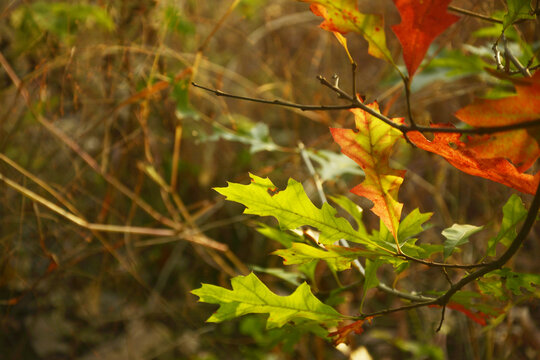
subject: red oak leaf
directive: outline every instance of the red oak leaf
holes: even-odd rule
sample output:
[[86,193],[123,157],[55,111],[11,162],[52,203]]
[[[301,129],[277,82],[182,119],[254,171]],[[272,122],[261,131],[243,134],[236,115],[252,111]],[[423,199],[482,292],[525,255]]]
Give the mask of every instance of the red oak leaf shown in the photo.
[[402,46],[404,60],[409,73],[409,77],[412,78],[425,55],[432,41],[447,28],[460,18],[445,11],[451,0],[393,0],[401,16],[401,23],[397,25],[392,26],[392,29],[397,36]]
[[[456,112],[456,117],[470,125],[477,127],[510,125],[533,120],[540,118],[540,72],[536,72],[532,78],[519,80],[515,85],[517,94],[513,96],[493,100],[487,99],[480,99]],[[472,136],[467,143],[470,150],[474,152],[477,158],[495,158],[500,157],[507,158],[515,164],[520,172],[527,170],[540,156],[540,149],[537,139],[531,135],[531,130],[520,130],[488,136]]]
[[[453,166],[466,173],[495,181],[525,193],[534,194],[540,180],[540,171],[535,175],[525,174],[518,171],[516,167],[505,158],[500,157],[494,158],[478,158],[474,151],[470,150],[467,145],[460,140],[460,134],[452,133],[435,133],[432,141],[427,140],[420,132],[415,131],[407,134],[409,138],[414,144],[420,148],[437,154],[443,157]],[[447,125],[435,125],[432,127],[450,127]]]
[[[395,142],[403,136],[401,132],[364,111],[360,109],[351,109],[355,116],[357,130],[332,128],[330,129],[335,141],[341,146],[342,152],[361,166],[365,174],[365,178],[363,182],[352,189],[351,192],[369,199],[374,203],[372,210],[383,222],[397,240],[397,231],[403,205],[397,201],[398,192],[406,170],[397,170],[389,166],[389,159]],[[377,103],[367,105],[378,112],[379,108]],[[392,119],[397,123],[402,123],[404,119]]]
[[338,345],[338,344],[346,342],[348,336],[352,331],[358,335],[362,334],[364,330],[363,327],[364,322],[368,321],[370,324],[373,318],[374,317],[368,317],[365,319],[356,321],[348,325],[342,326],[335,331],[328,334],[328,337],[338,337],[334,341],[334,345]]

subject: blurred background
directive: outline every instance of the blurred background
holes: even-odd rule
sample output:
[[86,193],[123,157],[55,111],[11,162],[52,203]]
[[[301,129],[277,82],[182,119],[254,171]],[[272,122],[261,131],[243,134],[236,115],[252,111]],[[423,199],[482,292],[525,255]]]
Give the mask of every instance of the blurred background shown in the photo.
[[[192,0],[83,0],[76,2],[3,0],[0,6],[0,180],[0,351],[2,359],[300,359],[381,359],[534,359],[540,356],[540,302],[515,298],[508,302],[509,314],[485,328],[450,310],[440,332],[435,332],[441,315],[438,309],[419,309],[379,318],[347,346],[337,349],[324,339],[279,331],[264,331],[264,317],[250,316],[222,324],[204,323],[217,306],[199,303],[190,292],[204,282],[229,287],[231,277],[253,271],[275,292],[288,295],[305,277],[300,271],[284,267],[280,258],[269,253],[281,247],[274,220],[241,215],[243,206],[225,201],[211,187],[226,186],[227,181],[248,183],[248,172],[271,179],[281,189],[290,177],[302,182],[313,203],[321,204],[308,163],[312,162],[327,195],[346,195],[366,209],[370,203],[347,192],[362,180],[362,170],[340,153],[327,128],[355,126],[349,111],[313,112],[224,98],[191,86],[191,82],[237,95],[307,104],[342,104],[335,94],[320,85],[315,76],[338,76],[341,88],[351,92],[351,71],[347,56],[331,33],[322,30],[307,4],[289,0],[196,1]],[[420,241],[442,244],[441,230],[455,223],[488,226],[452,258],[463,263],[481,260],[488,240],[498,229],[504,204],[512,192],[501,185],[463,174],[438,158],[402,143],[396,150],[393,166],[409,169],[399,195],[406,214],[416,208],[434,214]],[[472,18],[463,18],[435,41],[427,56],[424,70],[414,78],[411,101],[414,116],[422,124],[456,122],[452,114],[478,96],[499,96],[513,92],[513,87],[485,74],[483,67],[493,65],[490,47],[501,28]],[[368,55],[365,41],[349,34],[349,48],[358,65],[356,90],[370,101],[378,101],[384,113],[400,118],[407,113],[400,78],[383,62]],[[444,290],[448,283],[440,271],[414,265],[396,277],[391,268],[381,268],[379,278],[406,291]],[[401,21],[391,0],[360,3],[362,11],[384,14],[389,47],[401,64],[400,45],[388,27]],[[540,251],[537,230],[533,232],[512,265],[517,271],[538,272]],[[323,262],[315,268],[311,282],[322,300],[338,285]],[[357,314],[362,292],[360,283],[341,293],[340,312]],[[372,311],[400,305],[400,300],[371,289],[363,310]],[[500,1],[459,1],[451,4],[489,15],[504,9]],[[537,46],[538,32],[535,22],[523,24],[507,36]],[[352,270],[339,274],[343,284],[358,284],[360,276]],[[366,227],[377,230],[378,219],[366,210]],[[526,58],[527,53],[518,47],[515,53]],[[464,273],[449,273],[456,280]]]

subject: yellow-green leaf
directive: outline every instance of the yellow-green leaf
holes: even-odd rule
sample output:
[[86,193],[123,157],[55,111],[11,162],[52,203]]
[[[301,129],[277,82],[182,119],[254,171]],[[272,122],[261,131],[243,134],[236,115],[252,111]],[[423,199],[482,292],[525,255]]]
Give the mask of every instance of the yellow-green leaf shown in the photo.
[[281,327],[290,321],[294,321],[298,319],[306,319],[330,326],[335,326],[339,320],[346,318],[330,306],[323,303],[311,293],[309,285],[304,282],[290,296],[279,296],[268,289],[254,274],[250,273],[246,276],[238,276],[231,279],[232,290],[209,284],[204,284],[199,288],[191,292],[200,297],[199,301],[220,305],[219,309],[206,321],[211,322],[220,322],[251,313],[268,314],[267,329]]

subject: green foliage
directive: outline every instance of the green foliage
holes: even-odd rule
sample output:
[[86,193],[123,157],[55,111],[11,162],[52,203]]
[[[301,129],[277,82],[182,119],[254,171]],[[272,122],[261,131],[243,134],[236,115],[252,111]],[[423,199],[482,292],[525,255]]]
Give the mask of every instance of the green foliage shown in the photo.
[[503,22],[503,29],[507,28],[515,22],[522,19],[535,19],[535,17],[532,13],[531,2],[530,0],[507,0],[508,12],[504,15]]
[[497,235],[489,240],[488,245],[487,255],[494,256],[496,251],[496,245],[501,242],[503,245],[508,246],[512,240],[517,236],[517,225],[524,220],[527,214],[527,210],[524,206],[522,200],[517,195],[513,194],[503,207],[503,218],[501,223],[501,227]]
[[308,225],[317,228],[320,232],[319,241],[323,244],[331,244],[343,238],[347,240],[381,249],[381,246],[372,241],[368,235],[360,229],[355,231],[349,222],[343,218],[336,217],[337,211],[327,203],[323,204],[321,209],[317,208],[307,196],[301,184],[293,179],[289,180],[286,189],[279,191],[268,178],[264,179],[250,174],[252,182],[248,185],[229,183],[228,187],[215,188],[220,194],[225,195],[228,200],[238,202],[246,206],[244,213],[262,216],[272,216],[278,219],[281,229],[295,229],[301,226]]
[[313,320],[320,324],[325,324],[329,326],[335,325],[337,321],[346,318],[331,307],[320,302],[311,292],[308,284],[304,283],[297,288],[294,293],[288,296],[279,296],[269,290],[253,273],[246,276],[239,276],[231,279],[232,291],[213,285],[203,284],[201,288],[191,291],[199,297],[200,301],[220,305],[219,309],[206,321],[211,322],[220,322],[238,317],[243,315],[256,313],[269,315],[266,327],[270,329],[283,326],[290,321],[295,322],[309,320]]
[[280,256],[284,259],[284,265],[305,264],[321,260],[325,260],[332,272],[350,269],[352,262],[359,257],[368,257],[373,256],[372,252],[352,248],[348,248],[332,245],[326,245],[324,249],[301,243],[293,243],[291,247],[287,249],[282,249],[274,251],[273,254]]
[[508,268],[502,268],[504,269],[497,270],[485,275],[478,283],[483,294],[490,295],[502,301],[508,301],[511,295],[517,296],[536,297],[536,298],[540,297],[540,290],[538,286],[540,285],[540,274],[523,273],[515,272]]
[[482,230],[484,228],[481,226],[465,225],[458,224],[451,225],[453,226],[442,231],[442,235],[447,239],[444,243],[444,259],[448,258],[454,252],[455,248],[466,243],[468,243],[469,237]]
[[14,26],[35,33],[49,32],[54,35],[60,38],[61,41],[69,43],[73,41],[73,37],[79,27],[88,27],[97,26],[109,31],[114,29],[114,22],[104,9],[96,5],[84,4],[73,4],[65,2],[60,2],[50,3],[43,1],[37,1],[25,6],[20,7],[11,14],[11,20]]

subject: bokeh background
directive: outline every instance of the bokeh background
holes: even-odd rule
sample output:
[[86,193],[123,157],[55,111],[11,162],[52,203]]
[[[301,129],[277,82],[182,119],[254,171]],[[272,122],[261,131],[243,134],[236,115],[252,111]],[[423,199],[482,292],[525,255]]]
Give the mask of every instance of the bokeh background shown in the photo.
[[[197,297],[189,293],[203,282],[229,287],[231,277],[253,269],[273,291],[288,295],[303,278],[294,268],[284,268],[279,257],[269,254],[282,245],[260,233],[260,222],[275,227],[275,221],[241,215],[242,206],[224,201],[212,188],[230,181],[247,183],[249,172],[272,179],[282,189],[290,177],[302,182],[313,203],[321,205],[312,175],[300,152],[301,145],[320,176],[327,195],[346,195],[367,209],[370,203],[347,192],[363,178],[357,166],[341,155],[327,128],[355,126],[349,111],[310,112],[225,98],[190,86],[191,82],[243,96],[311,104],[341,104],[336,94],[321,86],[315,77],[338,75],[341,88],[351,89],[351,71],[346,54],[331,34],[320,29],[307,4],[289,0],[159,0],[84,0],[76,2],[4,0],[0,5],[0,174],[12,183],[0,182],[0,359],[345,359],[350,358],[399,359],[534,359],[540,356],[540,302],[515,298],[507,304],[508,315],[492,326],[483,327],[450,310],[440,332],[436,332],[441,311],[421,308],[376,319],[363,335],[353,337],[348,348],[335,349],[329,341],[308,335],[296,340],[293,334],[265,331],[263,317],[251,316],[222,324],[204,323],[216,306],[197,303]],[[399,195],[406,214],[416,208],[434,214],[421,240],[441,245],[441,230],[455,223],[488,226],[451,259],[457,262],[477,262],[485,252],[487,240],[498,230],[502,206],[513,191],[497,184],[458,172],[443,160],[402,143],[396,150],[393,166],[409,169]],[[493,66],[490,49],[498,30],[494,25],[465,17],[439,37],[430,50],[424,71],[415,77],[411,101],[414,116],[422,124],[456,121],[451,114],[480,95],[512,92],[512,87],[484,74],[483,66]],[[377,100],[385,112],[398,118],[407,112],[399,77],[383,62],[367,55],[366,43],[358,37],[348,35],[351,52],[358,64],[357,90],[370,101]],[[390,268],[381,268],[379,278],[406,291],[444,290],[448,285],[442,272],[415,265],[397,277]],[[390,50],[400,60],[400,45],[388,27],[401,21],[391,0],[360,3],[365,12],[384,13]],[[538,273],[540,252],[537,229],[511,264],[518,271]],[[355,314],[362,295],[360,276],[352,270],[340,274],[341,282],[354,285],[343,293],[339,311]],[[338,284],[323,263],[315,270],[316,295],[324,300]],[[400,300],[371,289],[364,310],[371,311],[400,305]],[[454,5],[487,14],[503,10],[502,1],[453,1]],[[521,24],[515,33],[534,46],[539,38],[535,22]],[[82,223],[76,224],[35,200],[37,195],[74,215]],[[377,229],[379,219],[365,211],[366,226]],[[207,247],[211,241],[228,246],[225,252]],[[170,235],[171,229],[190,230],[181,237]],[[87,223],[102,224],[104,231],[88,228]],[[145,229],[145,234],[132,233],[137,226]],[[454,280],[464,273],[450,272]]]

